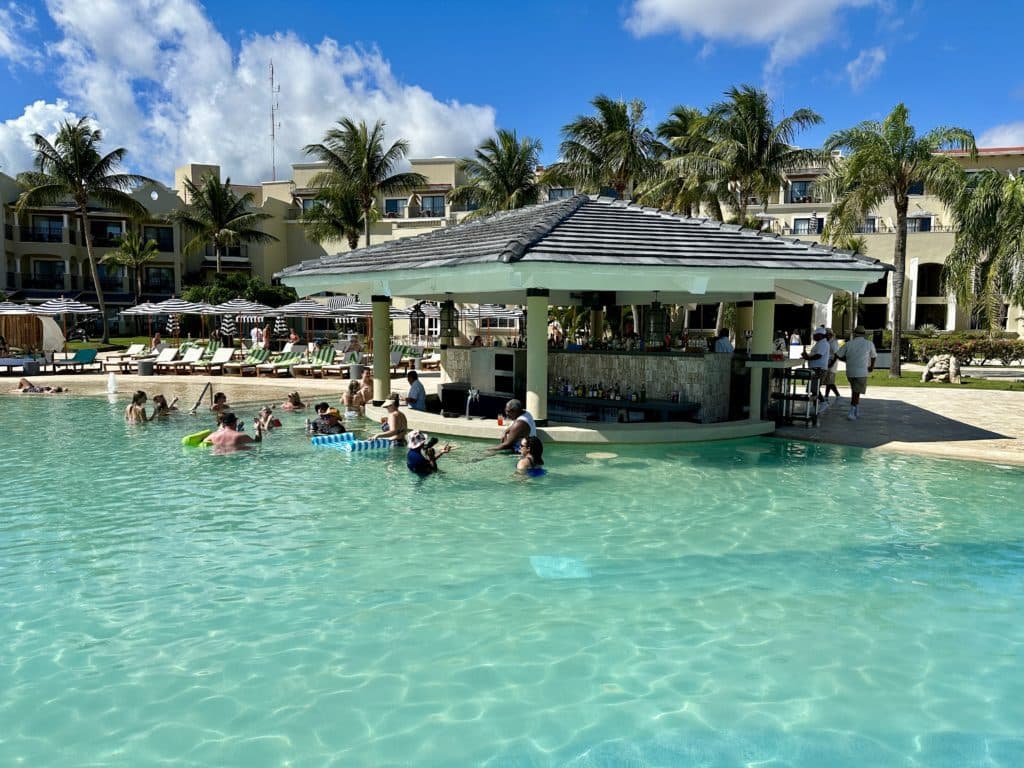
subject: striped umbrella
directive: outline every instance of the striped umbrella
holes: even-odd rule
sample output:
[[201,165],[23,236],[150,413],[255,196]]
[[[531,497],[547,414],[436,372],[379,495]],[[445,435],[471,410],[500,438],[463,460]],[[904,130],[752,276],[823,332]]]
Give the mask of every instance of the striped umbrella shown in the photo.
[[[372,303],[356,302],[336,309],[335,312],[338,316],[343,318],[358,317],[372,317]],[[398,308],[392,305],[389,309],[389,318],[394,319],[407,318],[410,310]]]
[[186,314],[201,314],[210,306],[204,303],[189,302],[182,299],[172,297],[172,298],[156,303],[153,307],[156,314],[167,314],[171,315]]
[[23,314],[33,314],[32,309],[29,305],[16,303],[7,301],[0,302],[0,314],[8,314],[12,315]]
[[304,317],[304,327],[308,341],[309,331],[309,317],[329,317],[338,314],[336,310],[325,304],[309,299],[303,299],[277,308],[274,313],[278,315],[278,321],[283,322],[283,316]]
[[237,331],[235,319],[234,315],[223,315],[221,319],[220,330],[222,337],[227,338],[232,338],[236,335]]
[[290,330],[286,320],[283,315],[278,315],[276,318],[273,331],[276,335],[282,335],[286,333]]
[[99,310],[76,300],[62,297],[49,300],[31,310],[35,314],[53,316],[60,315],[62,319],[62,330],[66,341],[66,314],[98,314]]
[[218,314],[232,315],[236,316],[241,315],[250,315],[261,316],[272,314],[274,309],[266,305],[238,298],[214,306],[212,310]]
[[168,316],[168,320],[166,326],[166,331],[169,336],[173,336],[177,340],[179,329],[179,324],[178,315],[172,314]]

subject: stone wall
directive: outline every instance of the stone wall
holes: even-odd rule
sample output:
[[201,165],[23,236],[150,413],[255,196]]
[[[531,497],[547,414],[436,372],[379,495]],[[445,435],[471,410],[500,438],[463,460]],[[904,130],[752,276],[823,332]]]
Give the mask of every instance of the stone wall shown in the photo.
[[[649,355],[611,352],[577,353],[553,352],[548,357],[548,382],[564,378],[573,383],[600,383],[613,387],[617,384],[623,392],[645,383],[649,399],[666,400],[672,391],[680,391],[680,400],[701,403],[698,419],[703,423],[727,421],[732,357],[726,354]],[[441,383],[470,381],[470,348],[449,348],[442,351]]]

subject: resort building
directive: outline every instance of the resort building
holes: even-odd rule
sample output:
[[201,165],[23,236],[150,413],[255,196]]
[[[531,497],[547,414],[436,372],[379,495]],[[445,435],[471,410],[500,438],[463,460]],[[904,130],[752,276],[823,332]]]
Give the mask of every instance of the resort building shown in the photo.
[[[920,183],[912,188],[909,212],[903,318],[905,329],[918,329],[930,324],[940,330],[965,330],[978,325],[969,307],[960,306],[955,297],[944,292],[942,285],[942,267],[956,240],[950,214],[943,202]],[[832,201],[818,192],[816,182],[827,172],[824,167],[801,169],[790,174],[787,184],[767,201],[751,200],[751,204],[766,231],[810,241],[820,241]],[[857,233],[866,242],[866,254],[889,264],[893,263],[896,211],[891,199],[867,216]],[[861,324],[872,329],[891,327],[894,309],[890,304],[892,273],[858,296]],[[978,149],[978,156],[973,159],[963,152],[950,152],[968,172],[990,169],[1016,174],[1024,172],[1024,147]],[[832,326],[832,302],[826,305],[795,305],[779,311],[780,327],[805,329],[822,322]],[[1005,330],[1023,332],[1024,308],[1007,306]]]

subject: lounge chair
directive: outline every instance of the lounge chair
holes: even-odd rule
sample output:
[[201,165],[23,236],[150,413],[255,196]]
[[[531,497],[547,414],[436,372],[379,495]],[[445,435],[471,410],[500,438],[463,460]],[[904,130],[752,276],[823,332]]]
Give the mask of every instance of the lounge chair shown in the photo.
[[231,361],[234,353],[233,347],[221,347],[214,352],[211,358],[208,359],[204,358],[191,365],[189,373],[206,373],[211,374],[224,372],[224,365]]
[[102,371],[102,363],[97,360],[98,349],[79,349],[72,358],[64,360],[54,360],[52,364],[54,372],[65,369],[69,369],[73,372],[85,372],[87,366],[96,366],[96,371]]
[[441,360],[441,356],[439,352],[435,352],[423,357],[420,362],[420,368],[423,370],[440,370]]
[[[175,347],[167,347],[161,351],[156,358],[151,358],[154,374],[160,368],[166,366],[176,360],[179,353],[179,349]],[[144,360],[148,358],[139,358],[139,360]],[[138,365],[138,359],[135,364]]]
[[330,364],[326,364],[321,367],[321,376],[326,377],[332,374],[336,374],[342,378],[346,378],[350,371],[350,366],[355,365],[361,365],[364,360],[364,353],[352,351],[342,355],[335,355],[336,362]]
[[159,364],[154,364],[154,369],[156,373],[167,372],[177,373],[182,365],[188,369],[202,358],[205,350],[201,347],[196,346],[187,349],[181,357],[169,363]]
[[294,366],[305,362],[306,358],[304,354],[300,352],[289,352],[280,354],[262,364],[257,367],[257,374],[265,374],[275,376],[286,375],[290,373],[290,369]]
[[250,349],[249,355],[243,360],[239,362],[232,362],[223,364],[222,369],[225,374],[229,374],[233,371],[235,375],[246,375],[246,370],[252,370],[254,376],[256,374],[257,366],[266,363],[269,358],[269,351],[262,348]]
[[325,346],[317,351],[309,360],[309,361],[292,367],[292,371],[293,375],[322,376],[324,366],[331,365],[335,359],[336,351],[333,346]]

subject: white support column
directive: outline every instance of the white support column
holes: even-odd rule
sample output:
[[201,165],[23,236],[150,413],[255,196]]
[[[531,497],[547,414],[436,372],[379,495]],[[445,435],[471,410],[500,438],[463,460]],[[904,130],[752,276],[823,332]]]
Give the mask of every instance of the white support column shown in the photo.
[[[944,330],[956,330],[958,304],[956,296],[954,292],[950,292],[947,296],[947,310]],[[1014,326],[1007,326],[1012,330]]]
[[[765,356],[759,359],[764,359],[771,354],[773,345],[775,292],[753,294],[753,335],[751,341],[751,354]],[[759,421],[762,417],[761,406],[763,387],[764,369],[751,369],[749,417]]]
[[[69,291],[72,289],[71,282],[72,275],[71,274],[71,264],[70,257],[66,256],[63,260],[64,267],[63,276],[63,286],[65,291]],[[66,234],[66,226],[64,231]]]
[[908,306],[907,321],[904,331],[916,328],[917,323],[916,318],[917,302],[919,259],[914,258],[908,260],[904,284],[904,297]]
[[547,422],[548,362],[547,333],[549,293],[547,289],[527,289],[527,328],[526,410],[530,412],[539,425]]
[[373,404],[378,406],[382,404],[390,393],[390,356],[391,338],[389,316],[389,311],[391,304],[391,297],[374,295],[372,299],[372,318],[373,326],[372,330],[373,348]]
[[70,229],[69,214],[62,214],[62,232],[61,230],[62,243],[66,244],[70,243]]

